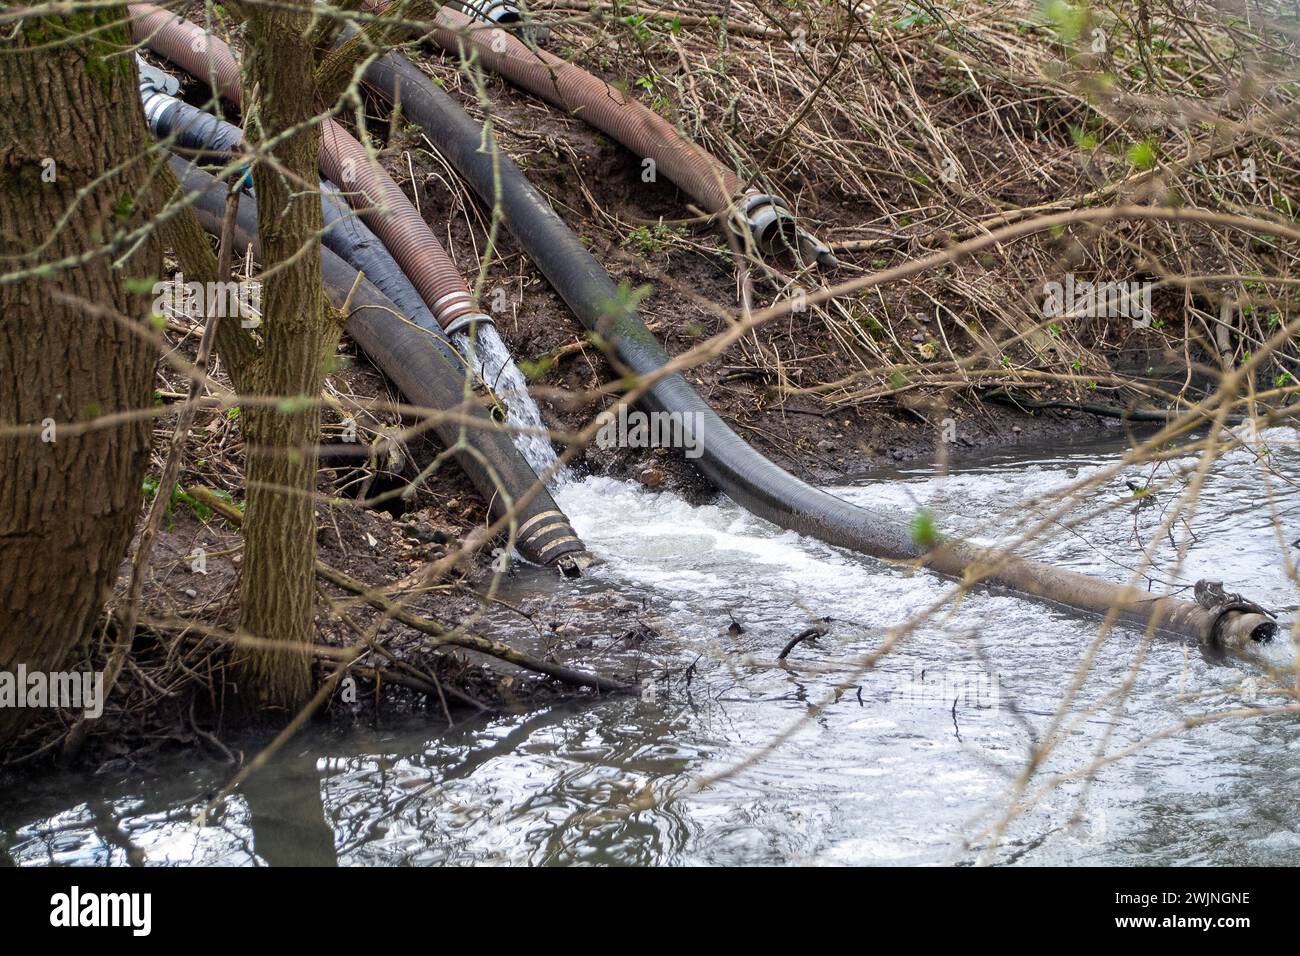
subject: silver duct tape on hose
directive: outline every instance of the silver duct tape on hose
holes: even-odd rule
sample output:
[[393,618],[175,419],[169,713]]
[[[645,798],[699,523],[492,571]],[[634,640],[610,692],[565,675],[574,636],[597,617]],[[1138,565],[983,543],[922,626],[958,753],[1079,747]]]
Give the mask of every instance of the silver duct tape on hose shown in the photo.
[[518,6],[513,0],[455,0],[454,5],[473,18],[484,22],[497,23],[511,23],[518,22],[524,18]]
[[732,221],[733,229],[743,236],[748,235],[761,253],[770,254],[788,246],[794,246],[803,257],[814,259],[820,266],[833,267],[838,264],[829,247],[798,225],[793,213],[781,198],[750,189],[742,198],[738,214]]
[[138,54],[136,54],[140,93],[147,123],[152,133],[156,136],[163,123],[166,114],[181,102],[174,97],[179,91],[179,80],[170,74],[151,65]]
[[147,124],[152,134],[156,137],[161,136],[160,130],[164,129],[167,114],[173,110],[179,103],[177,99],[164,93],[152,91],[143,93],[142,104]]
[[137,53],[136,58],[140,89],[142,94],[155,91],[174,96],[179,93],[180,83],[178,79],[169,73],[151,65]]

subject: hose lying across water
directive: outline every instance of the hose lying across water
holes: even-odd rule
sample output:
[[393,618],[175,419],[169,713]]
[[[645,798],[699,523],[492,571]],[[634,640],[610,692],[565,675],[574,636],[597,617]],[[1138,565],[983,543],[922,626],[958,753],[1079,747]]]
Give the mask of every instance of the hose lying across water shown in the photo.
[[[1100,615],[1113,611],[1123,620],[1190,637],[1204,643],[1237,646],[1270,638],[1276,626],[1267,616],[1234,609],[1205,608],[1194,602],[1158,596],[961,541],[948,539],[933,549],[917,541],[908,522],[899,516],[864,509],[804,483],[764,458],[731,430],[689,385],[680,373],[657,380],[642,401],[650,410],[675,414],[684,427],[691,427],[703,454],[696,462],[717,487],[752,512],[780,526],[845,548],[886,559],[918,561],[948,576],[982,581]],[[364,79],[388,99],[399,99],[405,116],[420,126],[443,155],[489,207],[498,203],[505,224],[585,326],[610,341],[620,362],[640,376],[656,372],[670,357],[633,308],[614,306],[621,300],[614,282],[510,158],[492,144],[483,150],[483,129],[405,57],[391,52],[368,67]]]

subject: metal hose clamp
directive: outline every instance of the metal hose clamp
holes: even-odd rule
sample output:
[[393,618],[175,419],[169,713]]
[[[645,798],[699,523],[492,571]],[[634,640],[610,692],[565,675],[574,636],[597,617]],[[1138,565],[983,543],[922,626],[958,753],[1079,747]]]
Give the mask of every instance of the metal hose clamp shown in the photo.
[[738,215],[733,222],[733,228],[743,235],[748,234],[760,252],[768,255],[793,245],[803,257],[814,259],[822,267],[835,267],[837,261],[827,246],[797,224],[794,215],[784,201],[777,196],[751,191],[744,196]]
[[494,324],[492,319],[477,309],[468,290],[462,289],[445,294],[430,304],[430,308],[439,324],[448,335],[458,332],[466,332],[473,326],[480,324]]
[[459,333],[469,333],[473,328],[483,325],[494,325],[494,320],[488,315],[477,312],[467,312],[450,321],[444,328],[445,333],[449,336]]

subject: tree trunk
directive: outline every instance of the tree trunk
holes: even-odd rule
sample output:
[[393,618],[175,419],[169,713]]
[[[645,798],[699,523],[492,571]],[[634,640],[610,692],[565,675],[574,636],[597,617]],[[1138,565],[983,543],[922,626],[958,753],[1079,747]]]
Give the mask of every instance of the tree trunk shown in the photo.
[[[125,250],[94,251],[144,221],[147,163],[139,160],[148,141],[139,100],[129,34],[123,25],[124,6],[84,14],[24,21],[13,39],[0,39],[0,257],[0,446],[0,672],[60,670],[76,644],[89,633],[125,554],[140,507],[151,429],[149,418],[73,434],[69,426],[116,413],[150,408],[156,351],[147,336],[150,295],[127,292],[125,279],[155,280],[162,266],[157,239],[149,238],[115,271],[112,261]],[[0,708],[0,746],[10,743],[30,711]],[[88,258],[74,267],[49,265],[78,255]],[[13,427],[36,426],[42,434],[12,434]],[[121,170],[96,183],[95,179],[120,166]]]
[[[247,408],[244,415],[248,482],[244,565],[240,586],[243,630],[258,638],[303,646],[313,640],[315,537],[314,502],[320,417],[318,404],[327,353],[333,349],[338,334],[323,305],[318,237],[322,226],[317,167],[319,127],[313,124],[278,145],[273,153],[278,166],[259,161],[253,171],[263,252],[263,350],[252,380],[260,397],[273,397],[276,405]],[[245,71],[246,134],[253,145],[307,122],[314,114],[313,48],[306,34],[311,22],[310,5],[304,2],[299,10],[249,7],[248,50]],[[242,681],[263,707],[298,708],[310,695],[310,656],[300,649],[254,649],[246,655]]]

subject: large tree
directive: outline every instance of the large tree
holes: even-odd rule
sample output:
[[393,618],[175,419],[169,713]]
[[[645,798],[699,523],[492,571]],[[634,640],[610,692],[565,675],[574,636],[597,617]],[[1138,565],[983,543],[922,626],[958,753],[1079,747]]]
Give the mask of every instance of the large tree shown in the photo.
[[241,584],[241,623],[252,636],[285,644],[283,649],[255,649],[246,656],[243,682],[263,705],[295,708],[306,702],[310,691],[310,658],[302,649],[313,640],[315,549],[314,511],[320,419],[318,403],[327,355],[333,351],[340,330],[326,309],[321,282],[319,243],[323,215],[316,186],[319,125],[312,122],[316,106],[311,3],[266,7],[249,3],[245,70],[246,137],[254,148],[290,130],[298,131],[277,143],[253,168],[263,255],[263,348],[249,385],[265,402],[251,404],[244,415],[247,465],[245,553]]
[[[146,221],[146,134],[123,6],[67,16],[32,19],[6,26],[0,39],[0,293],[0,670],[58,670],[92,627],[126,550],[140,506],[152,424],[144,416],[91,426],[97,419],[150,408],[156,354],[147,323],[151,298],[129,279],[154,279],[161,271],[161,248],[153,236],[125,247],[119,240]],[[0,747],[14,738],[28,711],[0,708]]]

